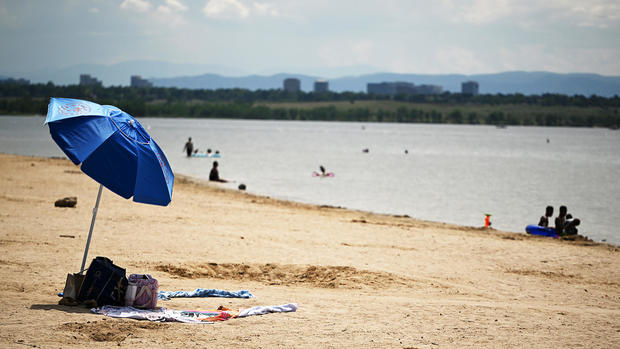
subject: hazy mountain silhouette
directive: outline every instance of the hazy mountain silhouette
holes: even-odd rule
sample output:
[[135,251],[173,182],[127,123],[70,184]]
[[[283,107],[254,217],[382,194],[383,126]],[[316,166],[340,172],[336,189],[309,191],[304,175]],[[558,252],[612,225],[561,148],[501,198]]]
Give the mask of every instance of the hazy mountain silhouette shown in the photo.
[[[288,77],[300,78],[302,91],[311,91],[316,80],[323,79],[319,74],[308,75],[291,73],[282,73],[270,75],[249,75],[243,70],[220,65],[176,63],[145,60],[141,61],[128,61],[110,65],[87,64],[70,66],[62,69],[46,69],[24,72],[10,72],[0,71],[0,76],[29,79],[33,83],[44,83],[51,81],[58,85],[78,84],[80,74],[88,74],[102,81],[105,86],[117,85],[128,86],[131,75],[139,75],[153,82],[155,86],[201,89],[236,88],[252,89],[273,89],[282,88],[283,80]],[[470,80],[478,81],[480,88],[480,93],[501,94],[521,93],[526,95],[549,93],[611,96],[620,94],[620,76],[604,76],[596,74],[580,73],[562,74],[558,73],[513,71],[500,73],[471,75],[453,74],[438,75],[420,74],[378,73],[336,77],[328,79],[330,90],[337,92],[350,91],[365,92],[367,83],[389,81],[403,81],[417,84],[429,84],[442,86],[444,91],[460,92],[462,82]],[[371,66],[342,67],[342,75],[356,71],[370,71]],[[313,72],[323,71],[324,76],[337,76],[335,68],[312,68]]]
[[284,79],[291,77],[298,78],[301,83],[302,90],[311,91],[314,83],[317,79],[316,77],[299,74],[291,74],[282,73],[268,76],[256,75],[252,75],[240,77],[228,77],[216,74],[207,74],[196,76],[188,76],[172,78],[153,78],[148,80],[153,82],[155,86],[170,87],[178,87],[196,89],[241,88],[253,90],[262,89],[275,89],[282,88]]
[[111,65],[91,64],[85,64],[75,65],[59,69],[43,69],[24,72],[4,72],[0,71],[0,75],[7,75],[16,78],[23,78],[28,79],[33,83],[47,83],[49,80],[58,85],[65,85],[78,84],[80,74],[88,74],[102,81],[104,86],[126,86],[130,84],[130,75],[140,75],[144,78],[151,77],[165,78],[186,75],[193,75],[202,74],[215,71],[228,76],[243,75],[247,75],[248,71],[218,65],[177,63],[146,60],[137,60],[135,61],[127,61]]
[[[487,93],[494,94],[498,93],[507,94],[520,93],[528,95],[535,94],[554,93],[572,95],[592,95],[607,96],[620,95],[620,77],[611,77],[594,74],[563,74],[544,72],[522,72],[516,71],[492,74],[462,75],[453,74],[445,75],[404,74],[390,73],[379,73],[356,76],[351,76],[329,79],[329,89],[336,92],[351,91],[361,91],[365,92],[367,83],[372,83],[388,81],[403,81],[413,83],[417,85],[426,84],[438,85],[442,86],[444,91],[461,92],[461,83],[470,80],[478,81],[480,88],[480,93]],[[169,78],[154,78],[150,79],[156,86],[169,87],[190,88],[194,89],[201,88],[211,89],[224,88],[267,89],[282,88],[284,78],[293,77],[300,79],[302,91],[311,91],[318,77],[299,74],[279,74],[267,76],[253,75],[241,77],[230,77],[214,74]]]

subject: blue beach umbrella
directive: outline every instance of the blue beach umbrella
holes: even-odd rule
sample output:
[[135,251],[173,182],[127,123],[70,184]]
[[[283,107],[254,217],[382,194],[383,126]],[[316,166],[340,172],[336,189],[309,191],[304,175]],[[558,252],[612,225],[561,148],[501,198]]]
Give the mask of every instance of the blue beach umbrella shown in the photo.
[[82,100],[62,98],[52,98],[49,103],[46,121],[53,139],[72,162],[76,165],[81,165],[81,170],[100,184],[80,272],[83,272],[103,186],[126,199],[133,197],[133,201],[150,204],[166,206],[171,202],[174,175],[163,152],[138,121],[128,114],[113,106],[98,104]]

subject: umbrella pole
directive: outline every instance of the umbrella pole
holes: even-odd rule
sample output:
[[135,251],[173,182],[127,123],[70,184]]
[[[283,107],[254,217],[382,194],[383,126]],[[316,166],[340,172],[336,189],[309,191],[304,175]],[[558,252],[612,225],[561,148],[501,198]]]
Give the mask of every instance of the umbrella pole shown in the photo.
[[82,262],[80,270],[80,274],[84,274],[83,273],[85,269],[85,265],[91,239],[94,226],[97,213],[100,200],[102,192],[103,185],[100,184],[96,201],[96,203],[93,209],[93,213],[89,232],[84,253]]

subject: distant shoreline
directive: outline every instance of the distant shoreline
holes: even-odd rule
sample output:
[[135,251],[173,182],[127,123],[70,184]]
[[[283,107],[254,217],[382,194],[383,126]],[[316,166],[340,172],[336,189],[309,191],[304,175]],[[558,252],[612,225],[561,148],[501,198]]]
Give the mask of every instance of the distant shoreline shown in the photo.
[[[453,123],[416,122],[382,121],[348,120],[303,119],[280,119],[248,117],[228,117],[224,116],[204,117],[178,116],[160,115],[146,115],[135,117],[139,120],[145,118],[158,118],[181,119],[193,119],[216,120],[241,120],[246,121],[255,120],[272,121],[325,122],[341,122],[364,123],[372,124],[373,123],[378,123],[397,124],[401,123],[427,125],[452,125],[475,126],[489,126],[501,128],[514,127],[547,127],[554,128],[559,127],[582,128],[592,128],[616,130],[620,130],[620,128],[615,126],[587,125],[570,126],[566,125],[541,125],[529,124],[525,125],[519,124],[475,124]],[[47,115],[28,113],[17,113],[13,114],[1,113],[0,117],[34,117],[45,118]]]

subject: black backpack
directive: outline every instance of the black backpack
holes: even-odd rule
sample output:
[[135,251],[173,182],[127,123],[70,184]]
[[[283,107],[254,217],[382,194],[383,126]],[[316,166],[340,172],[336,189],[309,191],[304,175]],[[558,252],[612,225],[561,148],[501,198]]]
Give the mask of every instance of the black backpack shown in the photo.
[[97,256],[91,263],[88,269],[78,295],[78,300],[83,302],[94,300],[97,306],[110,305],[124,305],[124,298],[128,282],[125,269],[115,265],[109,258]]

